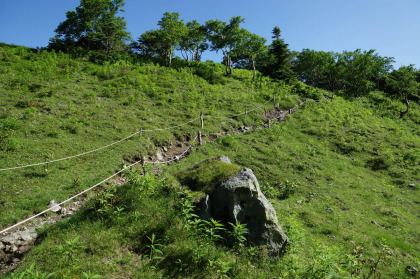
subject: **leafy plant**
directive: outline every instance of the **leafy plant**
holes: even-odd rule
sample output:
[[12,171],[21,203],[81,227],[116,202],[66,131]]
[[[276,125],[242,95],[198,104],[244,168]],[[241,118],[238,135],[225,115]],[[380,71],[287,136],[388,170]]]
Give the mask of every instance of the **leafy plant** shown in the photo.
[[14,274],[14,272],[11,276],[12,279],[44,279],[51,278],[53,275],[54,277],[55,272],[51,273],[44,273],[35,270],[35,263],[32,263],[30,267],[24,271],[18,274]]
[[147,237],[150,243],[145,246],[149,249],[149,259],[154,260],[160,260],[164,257],[162,257],[163,253],[160,249],[165,246],[164,245],[157,242],[161,241],[157,239],[155,234],[153,233],[151,237]]
[[62,255],[64,255],[68,257],[70,261],[74,260],[76,255],[79,253],[81,253],[85,248],[85,246],[81,245],[79,242],[79,240],[80,236],[76,236],[74,239],[70,240],[66,240],[64,245],[61,245],[61,244],[57,246],[58,252]]
[[244,246],[247,239],[246,240],[246,235],[250,234],[249,233],[249,231],[244,224],[239,223],[241,222],[237,222],[235,224],[231,223],[229,223],[232,227],[232,231],[230,231],[228,232],[231,237],[235,240],[235,246],[239,248]]

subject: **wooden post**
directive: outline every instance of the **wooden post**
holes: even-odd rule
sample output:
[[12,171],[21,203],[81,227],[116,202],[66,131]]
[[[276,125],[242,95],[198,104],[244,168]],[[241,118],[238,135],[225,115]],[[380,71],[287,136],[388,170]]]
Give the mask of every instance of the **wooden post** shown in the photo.
[[198,132],[199,146],[203,145],[202,144],[202,135],[200,129]]
[[201,127],[203,130],[204,126],[203,117],[203,113],[201,112],[200,116],[201,122]]

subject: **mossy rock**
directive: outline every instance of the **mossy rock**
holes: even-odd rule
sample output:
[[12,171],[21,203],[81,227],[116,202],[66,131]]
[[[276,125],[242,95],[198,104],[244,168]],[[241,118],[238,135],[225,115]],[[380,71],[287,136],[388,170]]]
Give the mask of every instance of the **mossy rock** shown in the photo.
[[201,191],[207,194],[211,194],[215,189],[215,188],[234,176],[238,173],[241,167],[235,164],[226,163],[216,158],[206,160],[183,172],[181,172],[176,175],[178,179],[183,185],[188,186],[191,190],[196,191]]

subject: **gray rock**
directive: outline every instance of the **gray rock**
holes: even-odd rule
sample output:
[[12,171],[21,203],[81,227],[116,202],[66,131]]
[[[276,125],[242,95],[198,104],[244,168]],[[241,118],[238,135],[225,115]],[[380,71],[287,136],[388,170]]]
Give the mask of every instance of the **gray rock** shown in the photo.
[[201,201],[199,205],[200,210],[199,213],[199,217],[204,220],[209,220],[211,217],[211,211],[210,196],[208,195],[206,195]]
[[265,244],[273,256],[277,256],[283,252],[288,240],[277,219],[276,213],[273,207],[260,190],[259,184],[251,169],[243,168],[238,174],[224,183],[216,189],[210,198],[211,205],[210,209],[212,218],[226,222],[230,222],[234,223],[239,222],[246,225],[249,231],[249,239],[253,242],[259,244]]
[[226,163],[231,164],[231,163],[230,159],[226,156],[221,156],[217,158],[219,159],[217,160],[219,160]]
[[0,250],[3,250],[5,247],[3,243],[3,242],[0,241]]
[[156,156],[157,160],[161,161],[165,159],[164,158],[161,151],[159,149],[156,153]]
[[20,233],[20,239],[24,241],[29,242],[35,241],[36,237],[37,239],[37,234],[35,228],[30,228]]
[[416,185],[413,183],[409,184],[408,186],[413,189],[416,188]]
[[51,200],[48,205],[48,208],[51,208],[50,212],[51,211],[55,213],[59,214],[61,213],[61,209],[62,209],[56,202],[55,200]]

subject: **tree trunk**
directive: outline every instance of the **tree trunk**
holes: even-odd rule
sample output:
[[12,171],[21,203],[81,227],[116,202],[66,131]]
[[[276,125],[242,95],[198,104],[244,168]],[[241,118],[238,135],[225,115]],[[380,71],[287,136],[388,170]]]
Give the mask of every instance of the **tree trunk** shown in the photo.
[[410,104],[409,103],[409,99],[408,101],[407,97],[405,97],[406,110],[402,112],[400,112],[400,118],[401,118],[406,114],[408,113]]
[[170,50],[169,55],[169,65],[168,65],[170,69],[171,67],[172,54],[172,50]]
[[255,80],[256,74],[255,59],[252,59],[253,73],[253,80],[254,78]]

